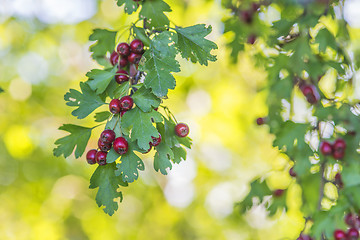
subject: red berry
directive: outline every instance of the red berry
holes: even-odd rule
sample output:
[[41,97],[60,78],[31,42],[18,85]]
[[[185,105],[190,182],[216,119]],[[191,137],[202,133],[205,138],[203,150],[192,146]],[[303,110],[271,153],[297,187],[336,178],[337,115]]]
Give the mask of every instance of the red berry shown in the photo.
[[100,140],[102,139],[99,139],[98,142],[98,146],[100,150],[104,152],[108,152],[111,148],[111,143],[105,143]]
[[118,99],[112,99],[109,105],[109,109],[111,113],[116,114],[120,113],[121,109],[121,107],[120,100]]
[[299,236],[300,237],[296,239],[298,240],[313,240],[310,236],[302,234]]
[[162,138],[161,139],[161,135],[160,133],[158,138],[156,138],[152,136],[152,142],[150,142],[150,146],[154,146],[154,147],[158,146],[161,142]]
[[350,228],[347,233],[347,240],[355,240],[359,239],[359,232],[358,230],[354,228]]
[[122,116],[127,112],[125,111],[120,111],[120,117],[124,117]]
[[182,137],[186,137],[189,133],[189,128],[187,124],[183,123],[180,123],[176,125],[175,128],[175,132],[177,136]]
[[264,124],[266,122],[265,118],[257,118],[256,121],[257,125],[259,125],[259,126]]
[[98,151],[95,149],[91,149],[93,150],[89,150],[87,153],[86,157],[88,164],[92,164],[91,165],[96,163],[96,158],[95,160],[96,154]]
[[132,109],[134,103],[132,98],[129,96],[125,96],[120,99],[120,103],[121,111],[127,111],[131,109]]
[[348,213],[345,217],[345,223],[349,226],[353,228],[359,228],[360,226],[360,220],[359,216],[356,216],[358,215],[352,213]]
[[144,45],[142,41],[138,39],[133,40],[130,44],[130,46],[131,52],[141,54],[143,51]]
[[118,63],[119,57],[118,53],[115,51],[110,55],[110,63],[114,66]]
[[128,143],[126,139],[122,137],[117,137],[119,138],[116,138],[113,144],[113,147],[116,152],[121,155],[125,154],[128,150]]
[[333,145],[334,151],[345,151],[346,147],[346,142],[342,139],[340,138],[336,140],[335,141]]
[[278,189],[274,191],[273,194],[275,197],[279,197],[283,195],[284,191],[283,189]]
[[129,55],[130,53],[130,47],[127,43],[123,42],[123,43],[118,44],[117,48],[117,52],[122,56],[126,56],[125,57]]
[[337,187],[338,185],[338,188],[341,188],[339,189],[343,188],[344,184],[343,185],[341,174],[339,173],[338,172],[335,176],[334,183]]
[[337,229],[339,230],[335,230],[334,232],[334,236],[335,240],[346,240],[346,236],[347,237],[345,232],[341,230]]
[[253,45],[255,42],[257,38],[258,37],[254,34],[252,34],[248,36],[247,43]]
[[291,168],[290,168],[289,172],[290,176],[295,177],[297,176],[296,172],[295,172],[293,167]]
[[321,142],[320,146],[320,150],[322,154],[326,156],[331,155],[332,155],[333,151],[333,147],[329,142],[325,141]]
[[100,140],[105,143],[112,143],[114,141],[116,136],[114,131],[110,129],[107,129],[103,131],[100,136]]
[[128,72],[122,69],[121,69],[117,71],[115,77],[116,82],[120,84],[129,80],[129,77]]
[[320,97],[320,96],[315,86],[313,85],[306,85],[306,84],[301,87],[301,90],[309,103],[311,104],[315,104],[319,101]]
[[246,23],[249,24],[252,22],[252,13],[249,11],[242,11],[240,14],[241,19]]
[[130,63],[137,64],[140,62],[142,56],[143,55],[139,54],[133,52],[127,57],[129,58],[127,58]]
[[99,151],[98,151],[95,158],[97,163],[100,165],[105,165],[106,163],[107,152]]
[[340,160],[344,158],[345,152],[341,151],[334,151],[333,156],[335,159]]
[[127,58],[125,58],[121,57],[120,60],[119,64],[120,68],[123,68],[127,66],[128,65],[128,61]]

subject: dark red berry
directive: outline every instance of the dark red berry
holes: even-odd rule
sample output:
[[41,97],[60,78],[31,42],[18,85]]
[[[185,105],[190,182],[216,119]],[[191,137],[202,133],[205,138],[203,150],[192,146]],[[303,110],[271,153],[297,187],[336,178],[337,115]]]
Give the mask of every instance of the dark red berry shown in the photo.
[[275,197],[279,197],[283,195],[284,191],[283,189],[278,189],[274,191],[273,194]]
[[341,230],[337,229],[339,230],[335,230],[334,232],[334,236],[335,240],[346,240],[346,236],[347,237],[345,232]]
[[358,215],[352,213],[348,213],[345,217],[345,223],[349,226],[353,228],[359,228],[360,226],[360,220],[359,216],[356,216]]
[[112,143],[114,141],[116,136],[114,131],[110,129],[107,129],[103,131],[100,136],[100,140],[105,143]]
[[260,4],[258,3],[252,3],[251,8],[253,12],[257,12],[259,10],[260,6]]
[[114,66],[118,63],[119,59],[119,56],[117,52],[115,50],[110,56],[110,63]]
[[187,124],[183,123],[180,123],[176,125],[175,128],[175,132],[177,136],[182,137],[186,137],[189,133],[189,128]]
[[333,146],[329,143],[330,142],[324,141],[320,143],[320,150],[323,155],[328,156],[328,155],[332,155],[333,151]]
[[346,142],[342,139],[340,138],[336,140],[335,141],[333,145],[334,151],[345,151],[346,147]]
[[91,165],[96,163],[96,158],[95,160],[96,154],[98,151],[95,149],[91,149],[93,150],[89,150],[87,153],[86,157],[88,164],[92,164]]
[[257,118],[256,121],[257,125],[259,125],[259,126],[264,124],[266,122],[265,118]]
[[246,24],[250,24],[252,21],[253,17],[251,12],[249,11],[242,11],[240,14],[240,16],[243,22],[248,23]]
[[156,138],[152,136],[152,142],[150,142],[150,145],[155,147],[159,145],[161,143],[162,137],[161,139],[161,135],[160,133],[158,138]]
[[299,240],[312,240],[314,239],[309,236],[304,234],[302,234],[296,239]]
[[295,172],[293,167],[291,168],[290,168],[289,172],[290,176],[295,177],[297,176],[296,172]]
[[128,72],[122,69],[121,69],[117,71],[115,77],[116,82],[120,84],[129,80],[129,77]]
[[127,59],[128,59],[129,62],[134,64],[138,64],[140,62],[142,55],[140,54],[136,54],[138,53],[131,52]]
[[341,188],[339,189],[343,188],[344,184],[343,183],[342,178],[340,173],[337,173],[335,176],[334,183],[337,187],[338,185],[338,188]]
[[117,51],[120,55],[125,57],[129,55],[130,53],[130,47],[127,43],[123,42],[123,43],[118,44],[117,49]]
[[118,99],[112,99],[109,105],[109,109],[111,113],[116,114],[120,113],[121,109],[121,107],[120,100]]
[[306,84],[301,87],[301,90],[309,103],[311,104],[315,104],[319,101],[320,97],[320,96],[315,86],[313,85],[306,85]]
[[355,228],[350,228],[347,233],[347,240],[355,240],[359,239],[359,231]]
[[100,140],[102,139],[99,139],[98,142],[98,146],[101,151],[108,152],[111,148],[111,143],[105,143]]
[[132,109],[134,103],[132,98],[129,96],[125,96],[120,99],[120,103],[121,111],[127,111],[131,109]]
[[130,44],[130,46],[131,52],[141,54],[143,51],[144,45],[142,41],[138,39],[134,39]]
[[255,42],[257,38],[258,37],[254,34],[252,34],[248,36],[247,43],[253,45]]
[[113,144],[113,147],[116,152],[121,155],[125,154],[128,150],[128,143],[126,139],[122,137],[117,137],[119,138],[116,138]]
[[333,156],[335,159],[340,160],[344,158],[345,152],[341,151],[334,151]]
[[99,151],[98,151],[95,158],[97,163],[100,165],[105,165],[106,163],[107,152]]
[[127,112],[125,111],[120,111],[120,117],[124,117],[122,116]]
[[123,57],[121,57],[120,60],[119,64],[120,68],[123,68],[127,66],[128,65],[128,61],[127,58]]

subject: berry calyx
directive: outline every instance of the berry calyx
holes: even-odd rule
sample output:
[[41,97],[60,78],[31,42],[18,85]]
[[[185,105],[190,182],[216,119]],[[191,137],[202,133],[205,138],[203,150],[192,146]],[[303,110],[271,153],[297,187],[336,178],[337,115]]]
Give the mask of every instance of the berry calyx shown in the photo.
[[350,228],[347,233],[347,240],[355,240],[359,239],[359,231],[355,228]]
[[105,143],[99,139],[98,142],[98,146],[100,150],[104,152],[108,152],[111,148],[111,143]]
[[128,150],[128,143],[126,139],[122,137],[117,137],[119,138],[116,138],[113,144],[113,147],[116,152],[121,155],[125,154]]
[[358,215],[352,213],[348,213],[345,217],[345,223],[349,226],[353,228],[359,228],[360,226],[360,220],[359,216],[356,216]]
[[129,55],[130,53],[130,47],[127,43],[123,42],[123,43],[118,44],[117,49],[117,51],[120,55],[125,57]]
[[138,39],[134,39],[130,44],[130,46],[131,52],[141,54],[143,51],[144,45],[142,41]]
[[107,152],[102,151],[98,151],[100,152],[97,152],[96,157],[95,156],[96,162],[100,165],[105,165],[106,163]]
[[295,173],[293,166],[291,169],[290,167],[289,174],[290,176],[295,177],[297,176],[296,171]]
[[339,230],[335,230],[334,232],[334,236],[335,240],[346,240],[347,235],[346,234],[344,231],[337,229]]
[[278,189],[274,191],[273,192],[273,196],[275,197],[279,197],[283,195],[284,191],[283,189]]
[[119,59],[119,56],[117,52],[115,50],[110,56],[110,63],[114,66],[118,63]]
[[161,142],[162,138],[161,139],[161,134],[158,135],[160,136],[156,138],[152,136],[152,142],[150,142],[150,146],[154,146],[154,147],[158,146]]
[[262,117],[256,119],[257,126],[258,124],[259,126],[265,124],[266,120],[265,118],[260,118]]
[[121,107],[120,100],[118,99],[112,99],[109,105],[109,109],[111,113],[116,114],[120,113],[121,109]]
[[127,58],[123,57],[121,57],[119,62],[119,66],[122,68],[126,67],[128,65],[128,61]]
[[175,128],[175,132],[177,136],[182,137],[186,137],[189,133],[189,128],[187,124],[183,123],[180,123],[176,125]]
[[140,62],[142,55],[140,54],[136,54],[138,53],[131,52],[127,59],[128,59],[129,62],[134,64],[138,64]]
[[129,80],[129,77],[128,72],[122,69],[121,69],[117,71],[115,77],[115,79],[118,84],[123,84],[121,83],[125,82]]
[[98,151],[96,149],[92,149],[88,151],[86,155],[86,157],[88,164],[92,165],[96,163],[96,159],[95,158]]
[[121,111],[127,111],[131,109],[132,109],[134,103],[132,98],[129,96],[125,96],[120,99],[120,105]]
[[114,131],[110,129],[107,129],[103,131],[100,136],[100,140],[105,143],[111,143],[115,140],[116,136]]
[[322,142],[321,142],[320,146],[320,150],[323,155],[325,156],[332,155],[333,151],[333,147],[329,142],[325,141],[324,141]]

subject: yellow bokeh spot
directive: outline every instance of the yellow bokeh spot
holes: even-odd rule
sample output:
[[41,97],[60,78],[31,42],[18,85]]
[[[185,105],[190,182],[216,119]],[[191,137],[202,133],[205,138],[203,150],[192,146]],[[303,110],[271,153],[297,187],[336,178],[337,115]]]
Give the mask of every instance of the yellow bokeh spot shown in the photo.
[[7,149],[11,156],[15,158],[23,158],[31,154],[34,148],[32,141],[30,137],[30,130],[26,127],[18,125],[14,125],[9,127],[4,136],[4,141]]

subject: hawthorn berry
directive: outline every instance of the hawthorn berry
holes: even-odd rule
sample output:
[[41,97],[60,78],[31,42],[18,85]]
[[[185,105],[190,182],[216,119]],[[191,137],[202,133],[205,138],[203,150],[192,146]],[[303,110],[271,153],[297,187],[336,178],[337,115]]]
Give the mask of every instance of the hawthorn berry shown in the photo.
[[352,213],[348,213],[345,217],[345,223],[349,226],[353,228],[359,228],[360,226],[360,220],[359,216],[356,216],[358,215]]
[[111,143],[115,140],[116,136],[114,131],[110,129],[107,129],[103,131],[100,136],[100,140],[105,143]]
[[115,77],[115,79],[118,84],[123,84],[121,83],[125,82],[129,80],[129,77],[128,72],[122,69],[121,69],[117,71]]
[[307,235],[302,234],[296,239],[299,240],[313,240],[313,238]]
[[130,44],[130,46],[131,52],[141,54],[143,51],[144,45],[142,41],[138,39],[134,39]]
[[131,109],[132,109],[134,103],[132,98],[129,96],[125,96],[120,99],[120,105],[121,111],[127,111]]
[[183,123],[178,123],[175,127],[175,132],[177,136],[182,137],[186,137],[189,133],[189,128],[187,124]]
[[127,43],[123,42],[123,43],[118,44],[117,49],[118,54],[120,54],[120,55],[125,57],[129,55],[130,53],[130,47]]
[[290,167],[289,174],[290,176],[295,177],[297,176],[296,171],[295,173],[293,166],[291,169]]
[[340,173],[337,173],[335,176],[334,183],[337,187],[338,185],[338,188],[341,188],[339,189],[343,188],[344,184],[343,183],[342,178]]
[[113,147],[116,152],[121,155],[125,154],[128,150],[128,143],[126,139],[122,137],[117,137],[119,138],[116,138],[113,144]]
[[97,163],[100,165],[105,165],[106,163],[107,152],[102,151],[98,151],[95,158]]
[[311,104],[315,104],[319,101],[320,97],[320,96],[315,86],[313,85],[306,85],[306,84],[301,87],[301,90],[303,94],[306,98],[309,103]]
[[128,65],[128,61],[127,58],[123,57],[121,57],[119,62],[119,66],[122,68],[126,67]]
[[96,159],[95,158],[98,151],[96,149],[92,149],[88,151],[86,155],[86,157],[88,164],[91,164],[92,165],[96,163]]
[[112,99],[109,105],[109,109],[111,113],[116,114],[120,113],[121,109],[121,107],[120,100],[118,99]]
[[262,117],[256,119],[257,126],[258,124],[259,126],[265,124],[266,120],[265,118],[260,118]]
[[119,56],[117,52],[115,50],[110,56],[110,63],[114,66],[118,63],[119,59]]
[[355,240],[359,239],[359,231],[355,228],[350,228],[347,233],[347,240]]
[[134,64],[138,64],[140,62],[142,55],[140,54],[136,54],[138,53],[131,52],[127,59],[128,59],[129,62]]
[[342,230],[340,230],[338,229],[334,231],[334,236],[335,240],[346,240],[347,236],[345,232]]
[[333,147],[329,142],[325,141],[324,141],[322,142],[321,142],[320,146],[320,150],[323,155],[325,156],[332,155],[333,151]]
[[335,140],[334,145],[333,143],[334,152],[339,151],[345,151],[346,147],[346,143],[343,139],[339,138],[340,139]]
[[152,136],[152,142],[150,142],[150,146],[154,146],[154,147],[158,146],[161,142],[162,138],[161,139],[161,135],[160,133],[158,138],[157,136],[157,138]]
[[247,43],[253,45],[255,42],[257,38],[258,37],[254,34],[252,34],[248,36]]
[[120,117],[124,117],[122,116],[124,115],[126,111],[120,111]]
[[100,150],[104,152],[108,152],[111,148],[111,143],[105,143],[99,139],[98,142],[98,146]]
[[240,16],[243,22],[248,23],[246,24],[250,24],[252,22],[253,16],[252,18],[252,13],[249,11],[242,11],[240,14]]
[[282,196],[284,192],[284,190],[282,189],[278,189],[274,191],[273,192],[273,196],[278,197]]

